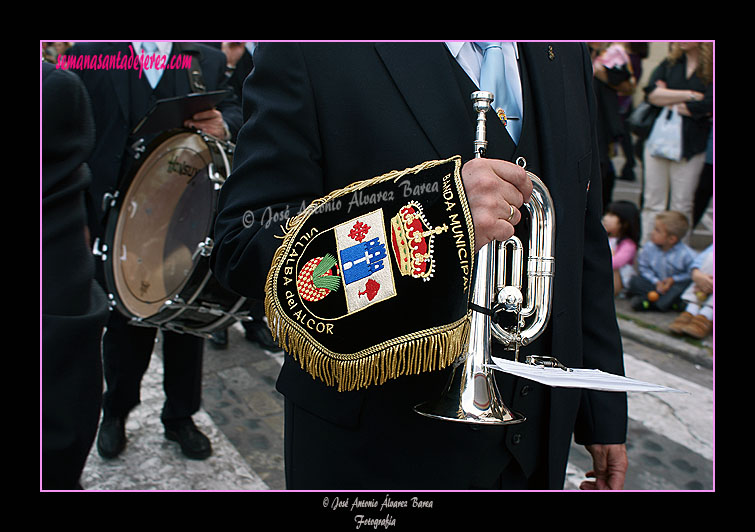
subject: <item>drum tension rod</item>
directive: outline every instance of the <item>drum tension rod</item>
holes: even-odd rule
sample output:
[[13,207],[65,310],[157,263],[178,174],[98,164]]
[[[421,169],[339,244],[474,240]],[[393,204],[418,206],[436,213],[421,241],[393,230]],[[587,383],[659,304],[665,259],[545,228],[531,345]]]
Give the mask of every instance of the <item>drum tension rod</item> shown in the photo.
[[208,257],[211,255],[214,245],[214,241],[210,237],[206,237],[204,241],[198,243],[195,251],[192,256],[192,260],[196,259],[197,256],[200,255],[204,257]]

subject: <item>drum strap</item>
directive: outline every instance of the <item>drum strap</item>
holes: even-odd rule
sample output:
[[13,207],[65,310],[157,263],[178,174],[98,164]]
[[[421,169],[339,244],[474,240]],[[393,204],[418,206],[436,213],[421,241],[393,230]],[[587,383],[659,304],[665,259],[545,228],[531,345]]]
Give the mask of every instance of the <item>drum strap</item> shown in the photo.
[[192,93],[202,93],[206,92],[206,87],[203,76],[199,58],[200,54],[200,50],[196,44],[188,42],[173,43],[177,53],[183,53],[191,56],[191,67],[188,71],[188,79],[190,87]]

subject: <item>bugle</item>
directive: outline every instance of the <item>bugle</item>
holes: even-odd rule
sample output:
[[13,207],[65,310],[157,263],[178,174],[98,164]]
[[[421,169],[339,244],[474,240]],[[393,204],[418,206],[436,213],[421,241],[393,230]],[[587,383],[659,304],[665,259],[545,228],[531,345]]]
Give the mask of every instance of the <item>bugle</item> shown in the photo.
[[[541,334],[549,320],[554,269],[555,214],[550,193],[539,177],[528,171],[533,187],[532,198],[524,207],[530,218],[529,248],[527,262],[527,278],[526,299],[522,292],[523,248],[521,240],[515,236],[504,242],[492,242],[481,248],[477,254],[471,297],[471,323],[467,350],[455,362],[448,385],[439,398],[416,406],[415,411],[425,416],[444,420],[470,423],[500,425],[520,423],[526,419],[523,415],[508,408],[501,399],[492,368],[492,339],[498,340],[506,349],[514,350],[514,359],[518,361],[520,347],[528,344]],[[484,157],[487,146],[486,133],[486,114],[494,95],[486,91],[475,91],[471,96],[477,116],[474,146],[475,158]],[[513,313],[513,324],[505,327],[498,324],[493,317],[499,312]],[[526,161],[520,158],[516,163],[526,168]],[[509,248],[511,253],[509,266]]]

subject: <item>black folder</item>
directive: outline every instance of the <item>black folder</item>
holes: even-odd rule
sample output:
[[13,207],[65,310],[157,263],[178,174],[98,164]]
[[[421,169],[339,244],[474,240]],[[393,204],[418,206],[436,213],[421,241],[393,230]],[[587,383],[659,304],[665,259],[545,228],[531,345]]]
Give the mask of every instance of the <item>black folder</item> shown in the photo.
[[186,95],[158,100],[145,115],[131,133],[135,135],[148,135],[182,127],[185,120],[189,119],[196,113],[214,108],[232,93],[230,89],[200,93],[193,93]]

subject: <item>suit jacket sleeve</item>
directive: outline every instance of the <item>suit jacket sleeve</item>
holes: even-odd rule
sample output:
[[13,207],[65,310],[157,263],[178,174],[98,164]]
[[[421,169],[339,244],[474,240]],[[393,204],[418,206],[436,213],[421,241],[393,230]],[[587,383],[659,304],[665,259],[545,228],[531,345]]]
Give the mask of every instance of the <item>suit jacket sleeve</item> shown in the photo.
[[85,193],[91,183],[91,173],[86,161],[94,145],[94,124],[89,98],[83,85],[75,74],[44,64],[43,69],[42,102],[42,216],[43,272],[42,301],[43,313],[53,315],[75,315],[88,313],[90,309],[89,290],[99,291],[93,282],[94,262],[85,235],[86,222],[84,201]]
[[320,153],[312,95],[298,46],[293,44],[278,45],[269,48],[263,44],[255,51],[256,67],[244,84],[244,112],[247,119],[240,131],[234,159],[234,169],[221,190],[215,229],[212,268],[219,281],[228,288],[247,297],[262,299],[264,295],[264,283],[275,251],[280,244],[281,226],[313,199],[323,195],[322,174],[319,163]]
[[[593,368],[619,375],[624,375],[623,352],[616,316],[612,290],[612,273],[610,249],[606,233],[602,225],[602,197],[599,158],[593,156],[590,184],[587,194],[584,236],[582,313],[583,319],[583,367]],[[575,441],[580,444],[603,443],[622,443],[626,441],[627,418],[626,393],[584,390],[575,427]],[[594,127],[596,111],[595,100],[592,94],[591,68],[589,64],[589,55],[585,49],[585,82],[591,106],[591,121]],[[597,153],[597,140],[593,139],[593,153]],[[592,127],[594,137],[596,130]]]

